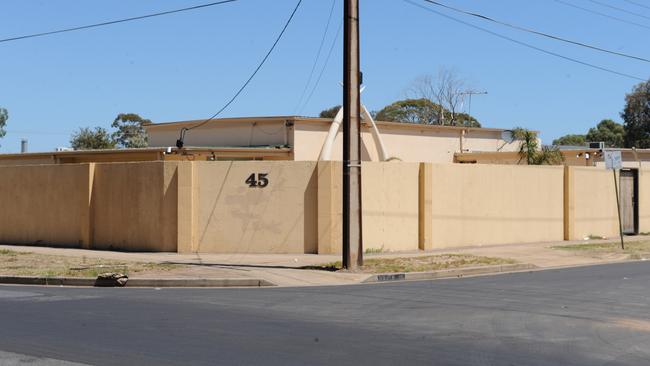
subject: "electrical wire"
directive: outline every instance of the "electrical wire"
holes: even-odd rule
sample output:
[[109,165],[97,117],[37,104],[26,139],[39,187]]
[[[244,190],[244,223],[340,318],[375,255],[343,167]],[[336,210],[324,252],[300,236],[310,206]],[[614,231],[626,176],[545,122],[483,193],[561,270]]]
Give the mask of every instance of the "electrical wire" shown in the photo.
[[650,20],[650,17],[634,12],[612,5],[595,0],[587,0],[592,3],[605,7],[612,9],[628,14],[642,18]]
[[650,9],[650,6],[645,5],[631,0],[623,0],[626,2],[643,8]]
[[185,136],[187,132],[202,126],[214,119],[233,103],[236,99],[244,90],[264,65],[279,42],[290,24],[302,2],[302,0],[298,0],[298,1],[290,16],[284,25],[281,31],[270,48],[256,68],[245,82],[225,105],[209,118],[194,126],[181,128],[180,137],[177,143],[178,148],[182,148]]
[[641,27],[646,29],[650,29],[650,26],[628,20],[614,16],[594,10],[573,4],[569,2],[562,0],[554,0],[555,2],[571,7],[590,13],[594,14],[610,19],[620,22]]
[[38,131],[26,130],[6,130],[7,134],[31,135],[69,135],[72,133],[60,132]]
[[473,24],[464,21],[440,12],[409,0],[404,0],[405,2],[453,21],[476,29],[520,45],[550,55],[589,67],[613,74],[625,77],[639,81],[647,81],[645,79],[596,65],[550,51],[515,39]]
[[336,2],[336,0],[332,0],[332,3],[329,14],[320,44],[312,67],[308,78],[294,111],[298,110],[301,105],[304,98],[310,85],[322,51],[326,38],[329,28],[334,10]]
[[468,11],[457,8],[431,0],[424,0],[424,1],[453,11],[478,18],[518,30],[534,34],[548,38],[571,44],[595,50],[606,53],[624,57],[650,63],[650,59],[613,51],[599,47],[576,41],[574,41],[557,36],[545,33],[531,29],[501,21],[481,14]]
[[323,65],[319,73],[319,75],[308,97],[300,110],[300,115],[307,105],[308,105],[317,89],[326,68],[328,64],[333,51],[337,42],[341,30],[343,25],[342,19],[337,29],[337,31],[334,37],[327,56]]
[[183,8],[133,17],[109,21],[87,25],[80,26],[58,30],[32,34],[0,39],[0,43],[20,40],[57,34],[82,30],[121,23],[155,17],[205,8],[213,6],[220,5],[237,1],[238,0],[224,0],[221,1],[209,3]]

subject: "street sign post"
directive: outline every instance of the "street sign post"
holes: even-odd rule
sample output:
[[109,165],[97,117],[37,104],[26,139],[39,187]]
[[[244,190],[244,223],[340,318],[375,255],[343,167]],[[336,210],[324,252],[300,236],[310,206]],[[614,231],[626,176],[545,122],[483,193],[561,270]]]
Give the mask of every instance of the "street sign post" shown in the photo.
[[625,250],[624,243],[622,226],[620,208],[620,203],[617,178],[616,177],[616,169],[620,170],[622,167],[622,157],[620,151],[610,151],[604,150],[604,157],[606,169],[611,169],[613,173],[615,190],[617,206],[617,210],[619,226],[619,231],[621,243],[621,248]]

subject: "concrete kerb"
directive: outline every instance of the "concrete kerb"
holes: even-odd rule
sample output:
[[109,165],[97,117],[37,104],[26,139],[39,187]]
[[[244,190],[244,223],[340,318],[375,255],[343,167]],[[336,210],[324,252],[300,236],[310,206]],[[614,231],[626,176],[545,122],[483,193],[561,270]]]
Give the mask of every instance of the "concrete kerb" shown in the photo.
[[403,281],[426,280],[450,278],[457,278],[461,277],[514,272],[532,270],[537,270],[540,268],[534,265],[525,263],[521,264],[514,264],[491,266],[472,267],[442,270],[438,271],[422,272],[389,273],[381,274],[373,274],[361,283],[373,283],[393,281]]
[[386,273],[371,275],[360,283],[380,283],[396,281],[409,281],[428,280],[458,278],[466,277],[524,272],[532,272],[595,266],[621,263],[638,262],[648,261],[647,259],[633,260],[628,259],[626,260],[613,260],[590,263],[545,267],[541,267],[531,264],[526,263],[505,265],[474,267],[425,272]]
[[[128,280],[124,287],[224,287],[268,287],[277,285],[267,280],[262,279],[244,278],[217,278],[213,279],[199,278],[173,278],[155,279],[133,278]],[[93,287],[96,285],[97,278],[46,277],[26,276],[0,276],[0,284],[29,285],[54,286],[70,286]]]

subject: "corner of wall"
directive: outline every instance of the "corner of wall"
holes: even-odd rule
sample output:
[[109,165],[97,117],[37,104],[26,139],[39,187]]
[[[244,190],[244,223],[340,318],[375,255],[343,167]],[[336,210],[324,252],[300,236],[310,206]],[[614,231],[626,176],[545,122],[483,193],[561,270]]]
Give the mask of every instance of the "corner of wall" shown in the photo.
[[94,219],[94,209],[92,200],[93,194],[93,184],[95,169],[95,163],[89,163],[85,164],[82,164],[83,169],[82,170],[79,187],[82,191],[81,198],[81,217],[79,218],[80,232],[79,243],[81,248],[86,249],[91,249],[93,245]]

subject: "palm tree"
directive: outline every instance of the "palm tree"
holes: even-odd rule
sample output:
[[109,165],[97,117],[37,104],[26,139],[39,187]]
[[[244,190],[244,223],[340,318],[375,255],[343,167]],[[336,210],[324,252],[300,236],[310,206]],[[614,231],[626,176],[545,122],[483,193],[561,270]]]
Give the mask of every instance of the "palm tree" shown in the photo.
[[528,165],[561,165],[564,161],[564,157],[557,147],[553,147],[543,146],[540,150],[537,132],[516,126],[512,131],[513,138],[521,141],[518,153],[520,157],[518,164],[524,159]]

